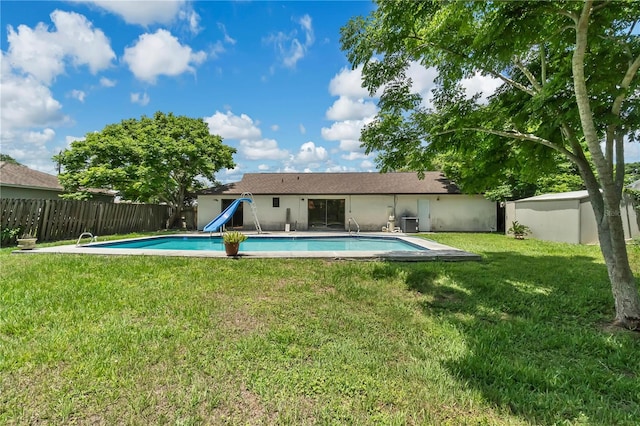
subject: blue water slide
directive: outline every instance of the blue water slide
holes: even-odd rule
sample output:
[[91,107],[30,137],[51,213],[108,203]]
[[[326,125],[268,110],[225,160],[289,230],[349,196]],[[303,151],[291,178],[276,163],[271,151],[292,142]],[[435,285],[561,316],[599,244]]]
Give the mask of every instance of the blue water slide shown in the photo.
[[247,202],[251,203],[253,201],[248,198],[240,198],[235,200],[219,215],[215,218],[208,224],[204,227],[203,232],[214,232],[221,228],[225,224],[230,220],[236,211],[238,207],[241,202]]

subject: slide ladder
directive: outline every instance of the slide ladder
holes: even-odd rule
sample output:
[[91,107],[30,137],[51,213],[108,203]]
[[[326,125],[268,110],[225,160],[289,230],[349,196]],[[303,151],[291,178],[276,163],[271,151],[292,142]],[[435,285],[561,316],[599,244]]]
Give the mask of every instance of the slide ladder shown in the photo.
[[262,231],[257,215],[257,210],[253,197],[252,193],[248,192],[244,192],[243,194],[242,192],[241,198],[246,198],[250,200],[249,204],[251,209],[255,228],[256,229],[258,233],[262,233]]

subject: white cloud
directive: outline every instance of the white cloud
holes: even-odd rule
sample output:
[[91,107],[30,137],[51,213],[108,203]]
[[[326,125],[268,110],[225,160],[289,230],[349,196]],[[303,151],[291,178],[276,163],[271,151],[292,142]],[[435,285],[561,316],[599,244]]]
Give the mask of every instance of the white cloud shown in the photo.
[[360,66],[352,71],[346,67],[341,69],[339,73],[332,78],[329,84],[329,91],[332,96],[343,96],[355,99],[360,99],[369,97],[369,93],[366,89],[362,87],[362,66]]
[[222,31],[224,38],[224,42],[228,44],[234,45],[236,44],[236,40],[229,36],[229,35],[224,24],[220,23],[218,23],[218,28]]
[[84,102],[86,95],[87,94],[83,91],[74,89],[70,92],[69,96],[80,101],[80,102]]
[[55,139],[55,132],[50,126],[70,122],[69,118],[61,113],[61,104],[53,98],[50,89],[32,75],[16,75],[13,71],[3,52],[0,52],[0,142],[3,153],[9,155],[24,164],[37,170],[48,172],[52,172],[54,168],[51,160],[52,154],[46,146]]
[[280,149],[276,140],[272,139],[261,139],[257,140],[240,140],[240,151],[244,156],[246,158],[250,160],[282,160],[289,157],[288,151]]
[[277,170],[277,172],[282,173],[298,173],[299,171],[298,169],[290,165],[284,165],[284,167],[280,169]]
[[339,150],[345,152],[341,157],[349,161],[368,158],[364,153],[364,149],[359,141],[362,128],[374,118],[377,112],[377,107],[369,95],[368,91],[361,86],[362,78],[362,66],[352,70],[344,68],[332,78],[329,84],[329,93],[339,97],[326,112],[326,117],[334,121],[332,125],[321,129],[321,135],[326,140],[339,141]]
[[424,98],[431,98],[430,92],[435,86],[435,79],[438,75],[437,69],[433,67],[427,68],[416,62],[411,62],[407,70],[406,74],[412,81],[412,91],[419,94]]
[[112,80],[105,77],[102,77],[100,80],[100,85],[103,87],[115,87],[117,83],[115,80]]
[[375,164],[368,160],[365,160],[360,163],[360,168],[363,169],[370,171],[374,171],[375,169]]
[[320,132],[325,140],[359,140],[360,136],[361,130],[367,122],[363,120],[347,120],[333,123],[330,128],[323,127]]
[[90,3],[119,16],[126,22],[130,24],[136,24],[144,26],[157,23],[162,24],[167,24],[172,22],[175,18],[179,16],[182,9],[185,4],[185,0],[147,0],[125,1],[101,0],[103,1],[84,1]]
[[352,151],[347,154],[343,155],[342,156],[343,159],[351,161],[355,160],[366,159],[367,159],[371,156],[363,153],[365,152],[360,152]]
[[146,92],[144,93],[135,92],[130,94],[130,101],[135,104],[138,104],[142,106],[146,106],[150,101],[150,98]]
[[340,96],[326,112],[326,119],[337,121],[350,120],[358,120],[373,117],[377,112],[377,106],[372,102],[366,102],[362,99],[354,100],[345,96]]
[[361,146],[361,142],[358,140],[348,139],[340,140],[339,146],[340,150],[351,152],[347,155],[356,155],[356,153],[360,153],[364,152],[364,148]]
[[200,17],[195,11],[191,9],[181,10],[178,15],[181,20],[187,22],[190,32],[194,34],[198,34],[201,30],[200,23]]
[[32,75],[44,83],[48,85],[59,75],[65,72],[66,64],[64,59],[69,59],[72,65],[76,67],[86,65],[93,74],[110,66],[115,56],[108,39],[100,29],[94,29],[92,24],[85,16],[72,12],[65,12],[56,10],[49,15],[57,30],[51,32],[46,24],[38,23],[34,30],[25,25],[19,25],[16,31],[12,26],[8,26],[8,34],[7,39],[9,46],[6,58],[13,67]]
[[259,127],[259,121],[254,121],[247,114],[236,115],[229,111],[225,113],[217,111],[212,116],[203,118],[208,125],[210,133],[221,136],[224,139],[230,139],[239,141],[238,152],[245,158],[249,160],[282,160],[289,157],[289,151],[278,148],[277,140],[262,138],[262,133]]
[[279,130],[279,126],[276,124],[275,124],[270,127],[273,132],[274,130],[274,132]]
[[15,130],[36,127],[43,127],[61,123],[67,120],[61,112],[62,105],[52,96],[51,90],[32,76],[18,76],[12,72],[8,62],[2,54],[1,58],[0,81],[0,125],[3,141],[7,140],[9,133]]
[[327,160],[328,156],[328,152],[325,148],[320,146],[316,146],[314,142],[309,141],[301,145],[299,152],[293,157],[293,161],[300,164],[307,164],[317,162],[321,162]]
[[44,146],[48,142],[52,141],[55,137],[55,131],[50,128],[46,128],[40,132],[33,131],[25,132],[21,141],[38,146]]
[[[372,163],[368,160],[372,155],[364,155],[365,150],[361,145],[360,139],[362,128],[373,120],[378,110],[373,98],[377,98],[382,94],[383,88],[378,89],[371,97],[367,89],[362,87],[362,65],[354,69],[343,68],[330,80],[328,89],[330,94],[339,98],[326,110],[326,118],[334,121],[330,127],[324,127],[320,130],[324,140],[339,141],[339,150],[344,153],[340,157],[348,161],[364,160],[361,164],[366,168],[370,168]],[[407,70],[407,75],[412,81],[412,90],[430,100],[431,90],[434,86],[434,79],[438,74],[432,69],[428,69],[417,63],[411,63]]]
[[331,173],[331,172],[335,173],[340,172],[354,171],[354,169],[353,168],[349,168],[345,166],[337,165],[332,165],[334,166],[327,167],[325,171]]
[[239,139],[255,140],[261,138],[261,132],[252,119],[247,114],[235,115],[230,111],[224,113],[217,111],[210,117],[205,117],[204,120],[208,125],[211,134],[218,135],[226,139]]
[[306,129],[304,125],[303,124],[299,124],[299,129],[300,133],[304,135],[305,133],[306,135]]
[[258,170],[263,171],[265,171],[270,170],[270,166],[266,164],[262,164],[258,165]]
[[200,64],[206,59],[207,55],[204,51],[194,52],[189,46],[181,45],[178,39],[165,30],[160,29],[152,34],[148,33],[141,35],[134,46],[125,48],[123,60],[128,64],[130,69],[138,79],[151,83],[155,83],[157,77],[161,75],[176,76],[186,72],[194,72],[195,70],[191,64]]
[[223,54],[226,50],[223,45],[222,41],[218,41],[214,43],[214,44],[210,46],[209,51],[209,57],[214,58],[212,59],[217,59],[222,52]]
[[461,84],[465,89],[468,96],[471,97],[478,93],[482,94],[479,100],[480,104],[486,104],[488,101],[488,97],[494,94],[498,87],[502,85],[502,80],[488,76],[484,76],[477,72],[474,77],[462,80]]
[[85,139],[85,137],[67,136],[65,138],[65,142],[66,142],[68,147],[70,146],[72,142],[79,141],[84,141]]
[[273,45],[279,55],[283,65],[288,68],[295,68],[298,61],[305,57],[309,48],[315,43],[315,38],[312,23],[312,18],[307,14],[300,18],[297,22],[304,32],[304,39],[302,42],[297,36],[297,29],[288,34],[281,32],[271,34],[262,40],[266,44]]

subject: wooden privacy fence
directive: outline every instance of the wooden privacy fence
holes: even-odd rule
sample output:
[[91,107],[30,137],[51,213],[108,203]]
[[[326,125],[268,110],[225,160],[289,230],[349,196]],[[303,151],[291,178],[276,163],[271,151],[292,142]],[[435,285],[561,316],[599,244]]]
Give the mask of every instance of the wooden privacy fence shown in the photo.
[[29,233],[37,237],[39,241],[52,241],[77,238],[82,232],[90,232],[94,235],[106,235],[135,232],[154,231],[165,228],[165,223],[174,209],[166,205],[132,204],[113,203],[93,201],[24,199],[0,199],[1,212],[0,225],[2,229],[20,228],[20,234]]

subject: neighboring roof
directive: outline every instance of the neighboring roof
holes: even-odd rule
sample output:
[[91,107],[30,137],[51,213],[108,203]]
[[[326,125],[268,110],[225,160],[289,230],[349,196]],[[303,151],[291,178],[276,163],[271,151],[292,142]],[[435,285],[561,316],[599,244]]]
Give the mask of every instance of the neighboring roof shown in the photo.
[[60,184],[57,177],[52,175],[31,169],[23,165],[19,165],[4,161],[0,161],[0,184],[5,186],[44,189],[63,192],[63,188]]
[[452,182],[445,178],[441,172],[425,172],[425,178],[420,180],[415,172],[400,172],[398,173],[248,173],[244,175],[241,181],[207,189],[199,192],[200,195],[239,195],[244,192],[249,192],[255,195],[292,195],[309,194],[338,195],[387,194],[460,194],[459,188]]
[[[65,192],[57,177],[49,174],[31,169],[29,167],[4,161],[0,161],[0,185],[5,186],[47,190],[59,192]],[[116,193],[116,191],[98,188],[89,188],[87,191],[94,194],[100,194],[113,197]]]
[[640,180],[636,180],[628,186],[630,188],[635,190],[639,190],[640,188]]
[[514,202],[533,201],[545,201],[568,200],[580,200],[589,198],[588,191],[583,190],[581,191],[574,191],[570,192],[556,193],[544,194],[536,196],[518,200]]

